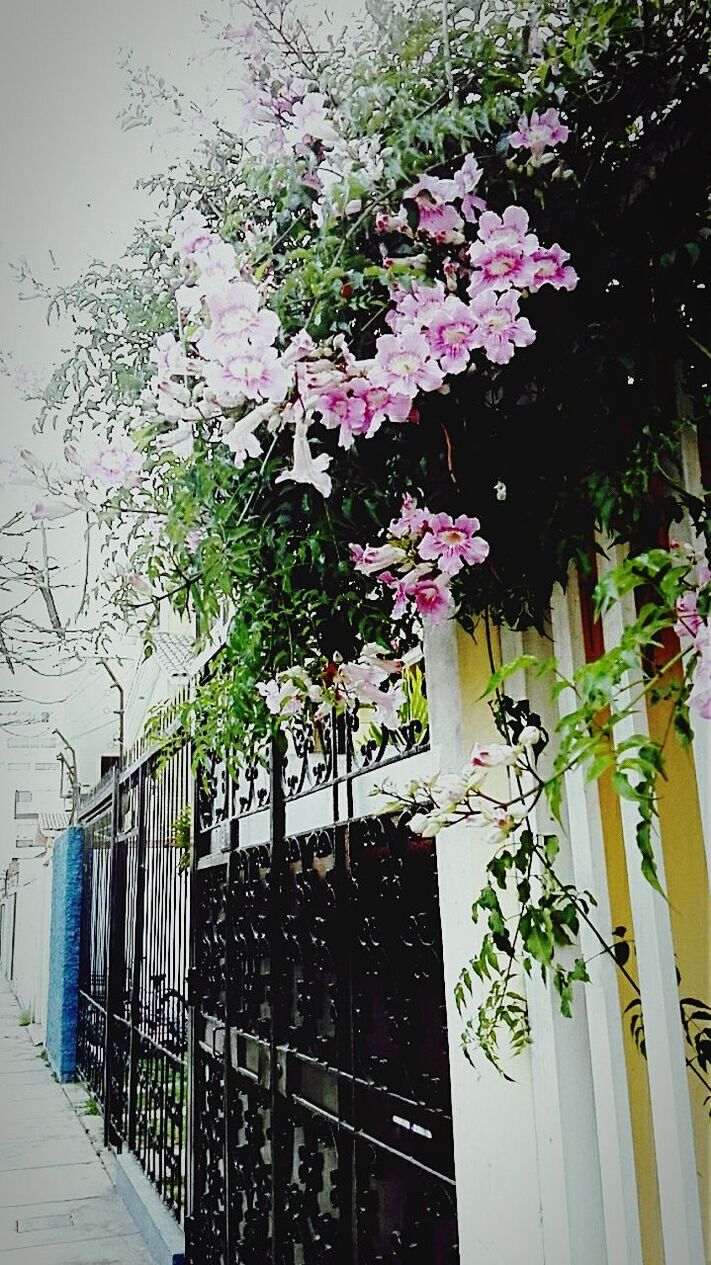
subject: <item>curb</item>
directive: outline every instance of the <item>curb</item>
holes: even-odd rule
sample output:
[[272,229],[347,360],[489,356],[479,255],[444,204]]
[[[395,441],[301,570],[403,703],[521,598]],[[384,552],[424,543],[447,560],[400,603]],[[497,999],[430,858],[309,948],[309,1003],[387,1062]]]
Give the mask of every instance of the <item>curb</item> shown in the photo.
[[185,1265],[185,1245],[183,1231],[166,1208],[135,1159],[129,1153],[118,1154],[104,1146],[104,1115],[87,1115],[80,1110],[87,1102],[93,1100],[79,1081],[59,1084],[67,1100],[88,1137],[111,1182],[125,1203],[156,1265]]

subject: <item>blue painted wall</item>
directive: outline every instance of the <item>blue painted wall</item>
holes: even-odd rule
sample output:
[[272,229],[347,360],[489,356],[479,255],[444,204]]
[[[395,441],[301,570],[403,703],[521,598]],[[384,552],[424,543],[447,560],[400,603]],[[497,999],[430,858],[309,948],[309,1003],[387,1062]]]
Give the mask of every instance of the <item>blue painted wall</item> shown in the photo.
[[83,834],[80,827],[71,827],[54,842],[53,857],[48,1005],[46,1033],[46,1048],[51,1066],[60,1081],[73,1080],[76,1070],[76,1055],[81,917]]

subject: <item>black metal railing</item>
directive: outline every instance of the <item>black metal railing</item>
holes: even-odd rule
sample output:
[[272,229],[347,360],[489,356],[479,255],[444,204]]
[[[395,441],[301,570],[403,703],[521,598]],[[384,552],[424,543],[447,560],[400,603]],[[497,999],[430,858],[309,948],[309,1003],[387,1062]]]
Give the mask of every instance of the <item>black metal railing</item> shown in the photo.
[[[432,996],[422,1022],[438,1034],[424,1075],[435,1076],[442,1059],[440,962],[431,922],[437,908],[433,846],[409,845],[370,818],[364,853],[378,860],[378,881],[392,893],[393,905],[366,911],[359,893],[369,890],[369,868],[360,858],[356,785],[366,775],[428,748],[426,714],[392,733],[334,713],[320,724],[292,730],[286,743],[259,742],[248,759],[215,761],[193,781],[189,749],[172,730],[168,746],[139,748],[83,802],[84,874],[78,1041],[78,1071],[104,1113],[106,1144],[132,1153],[179,1222],[189,1222],[188,1259],[192,1265],[219,1265],[224,1259],[209,1226],[224,1226],[249,1265],[265,1265],[272,1200],[265,1183],[286,1181],[278,1154],[295,1165],[293,1181],[300,1185],[299,1148],[308,1150],[307,1200],[322,1156],[333,1158],[318,1129],[336,1130],[343,1184],[356,1173],[346,1137],[355,1124],[321,1116],[337,1082],[368,1098],[369,1110],[396,1112],[389,1097],[429,1099],[425,1127],[437,1141],[435,1186],[449,1208],[447,1089],[422,1091],[423,1075],[413,1062],[412,1081],[367,1087],[377,1066],[409,1070],[407,1043],[399,1045],[400,1028],[412,1018],[408,1009],[382,1051],[361,1040],[367,1067],[344,1061],[357,1007],[377,1027],[422,966],[422,956],[433,934]],[[389,926],[393,942],[408,944],[414,915],[424,941],[403,958],[387,991],[361,994],[353,956],[357,941],[340,941],[334,966],[328,937],[353,932],[361,918],[365,942],[382,912],[381,939]],[[399,923],[397,873],[417,873],[427,859],[421,893]],[[324,1103],[291,1092],[312,1065],[323,1081]],[[283,1036],[293,1043],[286,1104],[276,1082]],[[405,1148],[403,1188],[415,1199],[417,1156]],[[368,973],[383,990],[387,962],[374,955]],[[295,1189],[283,1190],[287,1220],[296,1216]],[[279,964],[279,980],[270,978],[270,953]],[[340,1245],[343,1226],[328,1229]],[[338,1003],[342,1020],[332,1033]]]
[[412,835],[404,822],[373,813],[373,772],[423,752],[428,744],[426,721],[390,734],[359,727],[358,718],[333,716],[321,725],[292,731],[289,742],[263,747],[237,769],[218,759],[196,792],[191,983],[191,1190],[186,1233],[188,1265],[279,1265],[328,1261],[365,1265],[385,1260],[455,1265],[458,1258],[444,977],[435,842]]
[[84,828],[84,872],[77,1060],[79,1073],[104,1112],[106,1143],[132,1152],[178,1221],[184,1217],[186,1192],[189,882],[185,834],[189,824],[192,784],[189,748],[184,744],[165,757],[155,748],[104,780],[83,807],[80,821]]

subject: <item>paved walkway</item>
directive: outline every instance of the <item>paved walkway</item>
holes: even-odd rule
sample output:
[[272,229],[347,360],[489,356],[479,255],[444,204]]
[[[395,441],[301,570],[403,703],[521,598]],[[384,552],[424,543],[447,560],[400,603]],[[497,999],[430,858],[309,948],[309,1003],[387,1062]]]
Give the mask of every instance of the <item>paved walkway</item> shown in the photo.
[[0,973],[0,1265],[153,1265],[152,1258],[67,1098],[19,1023],[20,1010],[4,978]]

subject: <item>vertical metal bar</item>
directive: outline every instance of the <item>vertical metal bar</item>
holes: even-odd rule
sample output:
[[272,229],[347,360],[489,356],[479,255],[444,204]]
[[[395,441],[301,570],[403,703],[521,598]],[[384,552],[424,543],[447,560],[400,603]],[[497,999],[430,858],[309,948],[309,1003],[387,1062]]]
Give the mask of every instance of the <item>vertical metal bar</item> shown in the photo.
[[[353,944],[352,913],[350,906],[351,825],[350,820],[345,826],[334,826],[335,880],[339,936],[337,948],[336,969],[337,1060],[339,1069],[345,1074],[338,1078],[338,1100],[339,1122],[344,1122],[351,1127],[355,1125],[354,1013],[352,948]],[[339,1128],[338,1134],[340,1227],[344,1242],[349,1244],[348,1262],[357,1265],[357,1224],[358,1190],[356,1144],[355,1133],[349,1128]],[[350,779],[346,786],[351,789]]]
[[231,933],[232,897],[236,875],[236,853],[233,849],[226,859],[225,872],[225,921],[226,929],[225,952],[225,999],[223,1063],[223,1098],[225,1153],[225,1198],[226,1262],[237,1260],[237,1240],[235,1234],[233,1184],[236,1173],[236,1167],[233,1161],[234,1147],[232,1124],[233,1113],[230,1109],[232,1049],[231,1033],[235,1014],[235,991],[237,980],[234,937]]
[[[198,1152],[199,1135],[196,1125],[196,1103],[199,1099],[198,1089],[200,1056],[197,1029],[197,1009],[198,1003],[196,986],[198,962],[197,941],[199,912],[197,896],[198,892],[197,870],[200,836],[200,790],[199,785],[200,771],[192,774],[192,850],[189,877],[188,971],[187,976],[188,1025],[187,1122],[187,1137],[185,1163],[186,1188],[185,1193],[185,1230],[188,1259],[192,1258],[196,1180],[197,1167],[200,1161]],[[192,763],[192,754],[189,744],[186,749],[190,757],[189,769]]]
[[146,824],[145,784],[147,768],[144,762],[138,769],[138,808],[137,853],[132,970],[132,991],[130,1008],[128,1122],[127,1136],[129,1149],[134,1152],[136,1143],[136,1102],[138,1078],[138,1063],[140,1051],[140,1018],[143,944],[143,924],[145,880]]
[[283,758],[277,740],[272,738],[270,750],[270,826],[271,848],[269,889],[270,893],[270,909],[269,928],[271,1023],[270,1062],[271,1148],[272,1170],[272,1265],[279,1265],[283,1259],[282,1240],[284,1229],[281,1205],[281,1180],[284,1161],[283,1114],[279,1082],[280,1074],[285,1077],[287,1068],[280,1068],[279,1043],[281,1032],[281,1012],[283,959],[281,934],[283,893],[285,877],[285,804],[283,784]]
[[114,1106],[112,1088],[113,1064],[113,1019],[116,999],[122,993],[125,964],[125,948],[124,937],[125,885],[122,880],[121,847],[118,842],[119,779],[114,772],[111,798],[110,841],[108,876],[109,902],[106,965],[103,1104],[104,1110],[104,1145],[109,1147],[114,1139],[113,1118]]

